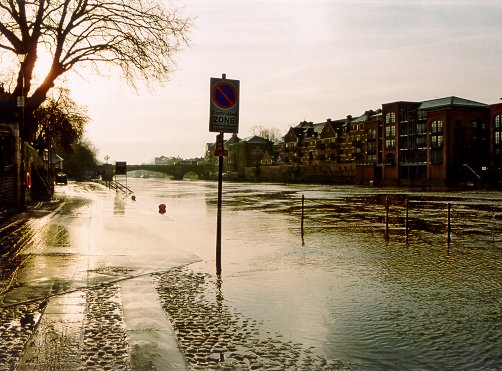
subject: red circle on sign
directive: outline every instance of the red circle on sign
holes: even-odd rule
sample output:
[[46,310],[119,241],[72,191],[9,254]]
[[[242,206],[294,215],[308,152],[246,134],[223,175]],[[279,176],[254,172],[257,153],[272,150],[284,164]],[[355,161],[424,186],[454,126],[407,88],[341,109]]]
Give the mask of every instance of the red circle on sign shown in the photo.
[[225,109],[229,109],[233,107],[237,102],[238,96],[237,89],[231,84],[227,82],[218,82],[214,87],[212,93],[212,100],[214,104],[221,108]]

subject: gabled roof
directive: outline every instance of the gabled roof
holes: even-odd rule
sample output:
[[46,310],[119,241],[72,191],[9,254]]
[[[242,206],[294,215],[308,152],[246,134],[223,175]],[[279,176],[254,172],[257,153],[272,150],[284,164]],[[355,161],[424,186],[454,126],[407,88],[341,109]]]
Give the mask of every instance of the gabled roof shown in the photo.
[[423,101],[418,108],[420,110],[425,110],[443,107],[455,106],[458,107],[473,107],[484,108],[489,106],[486,104],[461,98],[453,96],[450,97],[446,97],[427,101]]
[[242,141],[252,144],[267,144],[272,143],[272,142],[266,139],[255,135],[256,136],[251,136],[244,139]]
[[321,133],[323,129],[326,124],[326,122],[321,122],[323,123],[317,123],[313,125],[313,127],[314,133],[319,134]]
[[234,134],[235,135],[232,135],[229,139],[225,141],[225,144],[231,144],[240,142],[241,140],[238,136]]
[[286,141],[288,137],[290,137],[292,136],[297,139],[303,138],[304,134],[306,130],[302,128],[294,127],[290,127],[290,128],[286,134],[284,135],[283,140]]
[[358,117],[354,118],[351,122],[364,122],[369,120],[373,118],[378,118],[376,117],[382,116],[382,113],[371,110],[367,111],[365,113]]
[[302,121],[296,126],[294,127],[300,129],[305,129],[312,128],[314,124],[313,123],[313,122]]

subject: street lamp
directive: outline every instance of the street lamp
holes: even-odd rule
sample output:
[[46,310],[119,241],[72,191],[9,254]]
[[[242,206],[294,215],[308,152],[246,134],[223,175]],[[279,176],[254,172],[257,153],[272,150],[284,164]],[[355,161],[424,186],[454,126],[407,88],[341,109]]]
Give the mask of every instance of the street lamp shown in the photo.
[[20,169],[21,177],[20,210],[26,210],[25,179],[26,177],[24,165],[24,137],[25,115],[25,84],[24,63],[27,57],[27,53],[21,53],[17,54],[21,66],[22,82],[21,89],[21,96],[17,100],[17,107],[21,109],[21,119],[19,127],[19,134],[21,141],[20,149],[21,151],[21,164]]

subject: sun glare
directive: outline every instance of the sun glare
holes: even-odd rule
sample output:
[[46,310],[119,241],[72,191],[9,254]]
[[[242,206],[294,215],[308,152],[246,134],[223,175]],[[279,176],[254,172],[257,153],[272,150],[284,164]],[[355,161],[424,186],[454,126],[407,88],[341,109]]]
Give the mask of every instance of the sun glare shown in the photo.
[[44,79],[48,72],[49,72],[52,60],[51,56],[48,51],[43,50],[39,50],[37,59],[34,70],[35,79],[40,80]]

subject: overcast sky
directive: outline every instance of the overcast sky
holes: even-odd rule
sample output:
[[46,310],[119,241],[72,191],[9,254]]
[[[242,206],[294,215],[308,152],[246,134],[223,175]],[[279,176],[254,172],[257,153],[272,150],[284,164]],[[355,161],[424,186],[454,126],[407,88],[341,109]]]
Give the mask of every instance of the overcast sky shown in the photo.
[[499,102],[502,94],[502,0],[188,0],[175,0],[175,5],[184,7],[184,14],[195,18],[191,36],[191,46],[177,55],[177,67],[167,87],[153,92],[143,91],[136,92],[113,76],[89,80],[74,80],[73,96],[77,102],[87,106],[92,119],[87,130],[88,136],[99,150],[99,160],[109,154],[111,162],[126,161],[130,164],[148,162],[161,155],[187,158],[203,156],[205,143],[214,142],[216,133],[209,133],[209,77],[219,77],[226,72],[227,78],[240,80],[240,138],[251,136],[251,128],[257,125],[278,129],[284,134],[288,128],[304,120],[316,122],[358,115],[369,109],[378,109],[381,104],[401,100],[418,101],[453,95],[490,104]]

